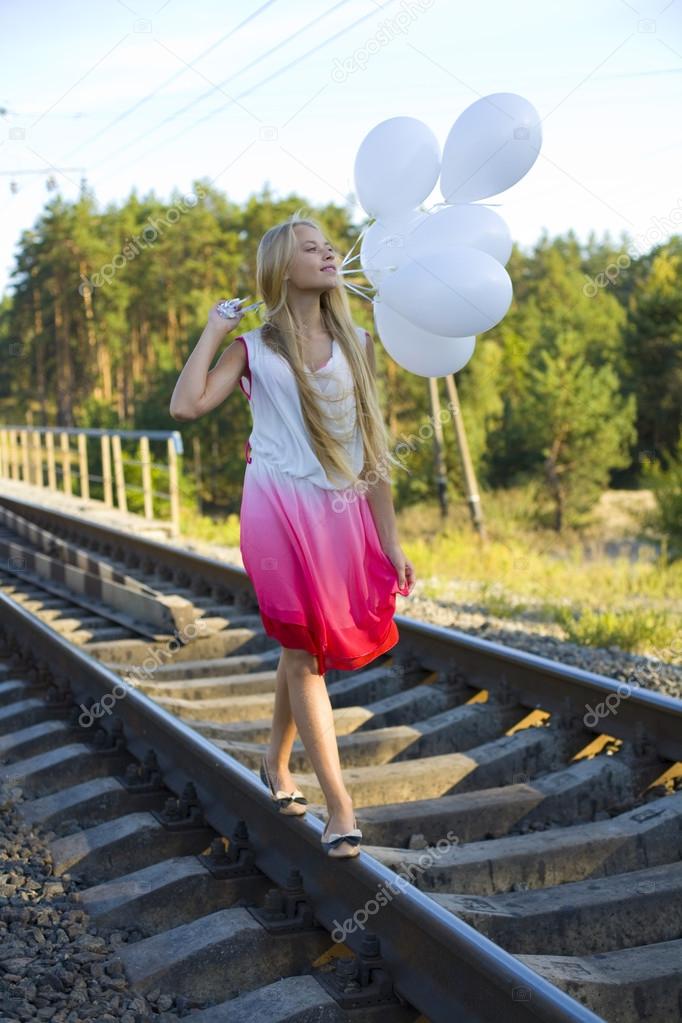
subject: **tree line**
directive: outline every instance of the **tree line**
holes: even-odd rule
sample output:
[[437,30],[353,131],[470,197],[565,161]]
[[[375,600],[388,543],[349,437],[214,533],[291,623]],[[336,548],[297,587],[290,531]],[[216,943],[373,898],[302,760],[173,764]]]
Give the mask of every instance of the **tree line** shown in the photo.
[[[255,263],[258,241],[267,228],[306,204],[298,195],[275,200],[268,186],[239,205],[200,178],[186,195],[175,191],[168,202],[133,190],[127,200],[101,208],[86,186],[74,202],[57,195],[48,201],[32,228],[21,233],[10,286],[0,305],[0,422],[92,427],[181,429],[186,453],[201,447],[202,477],[192,485],[190,458],[185,459],[187,491],[218,512],[238,510],[244,467],[242,447],[251,427],[248,403],[239,389],[213,414],[191,423],[176,424],[167,409],[177,376],[203,328],[210,307],[221,297],[255,295]],[[571,231],[551,239],[545,232],[527,252],[515,245],[507,267],[515,289],[512,306],[500,325],[478,337],[474,356],[457,376],[462,412],[481,489],[532,483],[537,491],[539,514],[556,529],[583,522],[604,488],[641,486],[646,462],[672,467],[680,453],[682,390],[682,285],[680,235],[639,254],[625,233],[617,240],[592,234],[583,245]],[[427,382],[396,365],[378,344],[379,386],[390,435],[397,445],[415,434],[432,413]],[[437,487],[431,443],[411,444],[406,471],[394,477],[398,507],[436,497]],[[306,206],[342,254],[348,253],[365,223],[354,223],[350,205]],[[455,500],[463,495],[453,430],[444,423],[449,487]],[[351,295],[354,319],[375,334],[370,303]],[[257,325],[257,316],[247,313],[242,329]]]

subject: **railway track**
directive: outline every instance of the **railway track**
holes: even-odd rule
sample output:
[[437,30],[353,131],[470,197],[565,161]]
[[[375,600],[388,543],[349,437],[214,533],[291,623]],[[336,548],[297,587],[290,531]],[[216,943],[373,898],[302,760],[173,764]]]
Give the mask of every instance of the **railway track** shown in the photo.
[[318,845],[324,817],[322,793],[298,740],[291,766],[311,805],[303,820],[276,815],[256,772],[269,731],[279,647],[263,634],[249,579],[241,569],[5,497],[0,500],[0,640],[0,781],[23,791],[23,817],[58,834],[50,843],[56,874],[68,872],[84,884],[78,899],[100,928],[114,928],[134,917],[143,936],[119,953],[119,965],[137,991],[181,992],[214,1005],[192,1020],[445,1020],[678,1021],[682,1015],[682,702],[445,629],[397,616],[402,641],[389,655],[354,673],[327,673],[344,773],[365,838],[359,860],[329,864]]

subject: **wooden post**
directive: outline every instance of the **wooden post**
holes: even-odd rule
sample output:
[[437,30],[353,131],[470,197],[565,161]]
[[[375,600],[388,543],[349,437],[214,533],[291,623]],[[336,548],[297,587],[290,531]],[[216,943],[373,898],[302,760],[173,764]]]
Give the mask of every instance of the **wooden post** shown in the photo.
[[0,477],[9,476],[9,466],[6,449],[6,435],[7,431],[3,429],[0,429]]
[[460,455],[467,499],[473,524],[482,539],[486,540],[486,533],[474,469],[472,464],[455,381],[454,374],[448,374],[445,379],[450,401],[458,447]]
[[102,454],[102,488],[104,492],[104,502],[108,508],[113,508],[113,491],[111,487],[111,446],[108,434],[102,434],[100,441],[100,446]]
[[3,429],[1,434],[2,438],[4,465],[4,474],[8,479],[12,478],[12,445],[11,430]]
[[60,437],[60,443],[62,458],[62,464],[64,488],[64,493],[71,495],[72,491],[71,465],[70,458],[70,450],[69,435],[65,432],[61,432]]
[[54,433],[49,429],[46,433],[47,472],[48,478],[48,488],[53,491],[57,491],[56,476],[55,450],[54,448]]
[[34,483],[42,488],[44,485],[44,481],[42,461],[42,447],[40,430],[38,429],[33,433],[32,438],[34,476]]
[[112,441],[114,472],[114,476],[116,483],[116,487],[118,507],[123,511],[127,511],[127,501],[125,487],[125,482],[120,435],[116,433],[112,437]]
[[192,441],[194,470],[196,493],[199,513],[203,514],[202,476],[201,445],[199,436],[195,434]]
[[17,436],[17,430],[14,429],[10,431],[10,451],[11,473],[11,477],[16,480],[20,479],[19,464],[19,456]]
[[22,478],[24,482],[31,483],[30,466],[28,443],[28,431],[21,429],[20,433],[22,456]]
[[153,504],[152,481],[149,438],[145,435],[140,440],[140,458],[142,469],[142,476],[145,518],[149,519],[153,519]]
[[177,457],[173,438],[167,438],[167,444],[169,471],[169,490],[172,530],[171,535],[175,537],[179,536],[180,532],[180,516],[179,489]]
[[103,499],[106,506],[113,507],[112,473],[111,468],[111,448],[109,435],[105,434],[101,438],[102,481],[103,487]]
[[89,500],[90,495],[89,484],[89,474],[87,450],[87,436],[83,433],[79,433],[77,436],[79,461],[80,489],[80,496]]

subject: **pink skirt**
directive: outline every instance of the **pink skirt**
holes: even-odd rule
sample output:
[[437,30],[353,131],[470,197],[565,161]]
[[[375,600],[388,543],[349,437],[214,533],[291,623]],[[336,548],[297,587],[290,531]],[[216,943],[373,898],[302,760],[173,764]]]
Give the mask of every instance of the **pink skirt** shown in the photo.
[[400,637],[394,620],[396,592],[407,595],[409,587],[399,588],[396,569],[381,547],[370,506],[365,495],[349,490],[326,490],[299,478],[294,478],[261,461],[247,462],[240,511],[240,549],[245,569],[255,589],[265,633],[286,647],[306,650],[316,656],[317,673],[323,675],[328,667],[349,671],[361,667],[394,646]]

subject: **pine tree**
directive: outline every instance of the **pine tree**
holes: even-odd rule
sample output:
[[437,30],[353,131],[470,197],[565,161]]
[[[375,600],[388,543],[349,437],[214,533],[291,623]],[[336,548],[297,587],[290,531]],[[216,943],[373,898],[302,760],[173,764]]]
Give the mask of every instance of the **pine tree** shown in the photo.
[[556,338],[553,346],[540,353],[539,364],[531,368],[527,422],[541,447],[544,458],[543,477],[546,492],[552,510],[553,526],[558,532],[566,525],[580,525],[600,494],[608,486],[610,470],[629,464],[631,458],[630,445],[636,442],[635,420],[636,404],[633,396],[622,397],[619,391],[619,381],[613,369],[607,365],[595,369],[587,360],[584,340],[575,330],[567,330]]
[[652,458],[674,453],[682,424],[682,293],[682,240],[677,238],[658,251],[651,262],[649,272],[638,280],[630,297],[628,322],[625,333],[629,362],[628,381],[630,390],[636,395],[638,407],[637,429],[640,453]]

